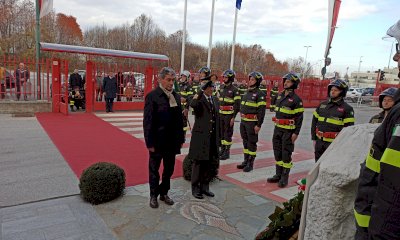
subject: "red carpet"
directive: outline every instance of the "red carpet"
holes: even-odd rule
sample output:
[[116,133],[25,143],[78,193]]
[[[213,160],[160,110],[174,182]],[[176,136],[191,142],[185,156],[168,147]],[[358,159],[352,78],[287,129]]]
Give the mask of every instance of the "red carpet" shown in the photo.
[[[131,186],[148,182],[148,152],[144,143],[140,140],[122,131],[92,114],[72,114],[68,116],[55,113],[38,113],[36,116],[38,120],[71,168],[79,178],[84,169],[97,162],[112,162],[123,168],[126,174],[126,185]],[[175,172],[173,177],[178,177],[182,176],[182,165],[181,161],[176,161]]]

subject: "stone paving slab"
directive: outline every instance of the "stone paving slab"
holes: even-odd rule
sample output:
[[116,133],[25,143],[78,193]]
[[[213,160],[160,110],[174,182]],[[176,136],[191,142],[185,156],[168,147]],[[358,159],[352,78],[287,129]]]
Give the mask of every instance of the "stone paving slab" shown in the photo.
[[78,196],[72,196],[63,198],[50,200],[10,207],[0,208],[0,227],[1,231],[0,239],[7,240],[22,239],[31,240],[35,239],[42,240],[81,239],[111,240],[116,239],[112,232],[108,228],[90,204],[86,203]]
[[6,114],[0,114],[0,121],[1,136],[0,153],[0,207],[9,206],[63,196],[67,196],[79,193],[78,184],[78,179],[72,171],[39,123],[36,118],[32,117],[24,118],[14,118]]
[[267,225],[267,216],[275,209],[276,203],[248,191],[228,182],[218,180],[210,185],[210,189],[217,195],[213,198],[195,199],[191,194],[190,183],[182,178],[172,180],[169,196],[176,202],[173,206],[169,206],[159,201],[160,206],[157,210],[149,207],[149,189],[148,184],[140,185],[126,189],[124,196],[112,202],[95,206],[96,211],[119,239],[242,239],[251,239]]

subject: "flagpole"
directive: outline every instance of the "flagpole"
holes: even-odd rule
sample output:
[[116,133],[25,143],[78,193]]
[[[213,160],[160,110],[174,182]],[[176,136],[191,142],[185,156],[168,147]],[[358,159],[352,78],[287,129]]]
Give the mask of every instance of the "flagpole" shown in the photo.
[[36,42],[36,71],[37,89],[37,99],[41,99],[40,79],[40,71],[39,67],[40,53],[40,8],[39,4],[40,0],[36,0],[36,32],[35,36]]
[[210,26],[209,43],[208,54],[207,67],[211,68],[210,67],[211,56],[212,44],[212,40],[213,26],[214,14],[215,0],[212,0],[212,4],[211,21]]
[[238,8],[235,8],[235,15],[234,26],[233,39],[231,55],[230,69],[232,69],[233,71],[234,59],[235,46],[236,36],[237,20],[238,12]]
[[184,19],[183,28],[182,43],[181,60],[180,75],[184,70],[184,66],[185,52],[186,34],[186,28],[187,10],[187,0],[185,0],[184,9]]

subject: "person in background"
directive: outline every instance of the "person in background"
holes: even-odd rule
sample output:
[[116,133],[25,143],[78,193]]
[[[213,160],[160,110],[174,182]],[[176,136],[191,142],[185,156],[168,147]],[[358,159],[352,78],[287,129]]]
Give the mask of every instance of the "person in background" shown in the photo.
[[295,92],[301,80],[295,73],[289,73],[282,77],[284,87],[284,91],[277,96],[276,105],[274,109],[276,113],[272,120],[275,124],[272,142],[276,164],[276,171],[275,175],[267,179],[267,183],[278,183],[278,187],[282,188],[288,186],[289,173],[293,165],[292,160],[292,154],[294,150],[294,145],[300,132],[303,120],[303,116],[304,110],[302,100]]
[[278,81],[274,81],[273,87],[271,88],[270,93],[270,111],[273,112],[274,112],[275,107],[276,99],[279,93],[279,83]]
[[115,97],[116,99],[117,89],[117,82],[115,77],[114,72],[110,71],[108,75],[108,76],[105,77],[103,81],[103,91],[104,91],[103,95],[105,96],[106,104],[106,112],[113,112],[113,102]]
[[[15,71],[16,90],[17,94],[17,98],[18,102],[20,100],[21,92],[21,86],[24,86],[29,82],[30,76],[29,70],[25,67],[25,64],[21,62],[18,67]],[[24,91],[24,100],[26,101],[28,100],[27,96],[27,92],[25,88]]]
[[189,85],[188,79],[190,79],[190,72],[186,70],[185,70],[181,73],[178,86],[179,90],[179,93],[181,96],[182,111],[183,117],[183,123],[185,135],[186,135],[186,131],[189,129],[188,122],[188,113],[190,100],[193,95],[192,89],[190,83]]
[[398,88],[397,88],[392,87],[385,90],[379,95],[379,100],[378,98],[380,108],[384,110],[380,112],[380,113],[374,116],[370,119],[369,123],[382,123],[384,119],[387,115],[389,111],[390,111],[394,104],[394,96]]
[[95,91],[95,97],[96,101],[102,101],[103,93],[102,89],[102,85],[104,77],[101,71],[98,71],[96,76]]
[[117,86],[118,86],[117,101],[121,101],[121,99],[124,93],[124,88],[125,86],[124,81],[124,77],[122,72],[118,72],[116,76]]
[[[146,95],[144,108],[143,123],[144,135],[146,146],[149,151],[149,174],[150,196],[150,208],[159,208],[157,197],[160,196],[160,200],[169,205],[173,205],[174,201],[167,195],[170,188],[170,179],[174,171],[175,161],[175,156],[180,153],[180,150],[185,140],[183,128],[183,119],[180,95],[173,90],[176,74],[174,70],[168,67],[163,67],[158,76],[159,86],[154,89]],[[161,184],[159,170],[162,160],[163,164],[163,171]]]
[[234,71],[230,69],[223,72],[223,84],[220,89],[219,96],[220,105],[219,112],[221,132],[221,143],[220,160],[225,160],[230,158],[230,150],[232,143],[232,137],[234,129],[234,121],[236,116],[240,109],[240,105],[241,97],[239,92],[237,88],[232,84],[234,80],[236,75]]
[[328,100],[321,102],[314,112],[311,127],[311,138],[314,143],[315,153],[315,160],[316,163],[344,127],[355,125],[354,110],[350,105],[344,101],[344,99],[348,90],[348,86],[345,81],[338,79],[331,82],[328,86]]
[[209,190],[209,184],[212,179],[212,172],[211,174],[212,165],[216,163],[219,165],[218,150],[220,142],[219,118],[218,113],[219,105],[217,97],[213,96],[214,84],[211,80],[203,81],[203,82],[196,95],[194,95],[190,105],[194,111],[195,118],[189,150],[188,158],[193,159],[191,182],[192,195],[198,199],[203,199],[203,194],[210,197],[214,197],[214,193]]
[[259,88],[260,84],[263,79],[263,75],[259,72],[251,72],[248,77],[249,79],[248,83],[249,87],[241,99],[240,111],[241,115],[240,132],[243,142],[243,147],[244,159],[242,163],[236,166],[239,169],[243,169],[243,172],[248,172],[252,171],[257,152],[258,134],[264,121],[266,105],[266,96]]

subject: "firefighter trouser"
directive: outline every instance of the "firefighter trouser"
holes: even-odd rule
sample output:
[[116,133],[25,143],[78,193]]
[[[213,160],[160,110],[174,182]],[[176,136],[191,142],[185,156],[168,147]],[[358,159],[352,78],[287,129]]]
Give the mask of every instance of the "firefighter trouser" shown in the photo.
[[232,144],[233,126],[231,128],[230,123],[230,122],[233,117],[233,114],[220,114],[220,119],[221,137],[221,144],[227,146],[233,145]]
[[277,162],[276,164],[285,168],[289,168],[290,169],[292,165],[291,161],[292,161],[291,155],[294,150],[294,144],[293,144],[291,139],[293,132],[293,130],[289,130],[280,128],[275,126],[273,136],[272,140],[275,159]]
[[243,141],[244,153],[255,157],[256,155],[258,138],[258,134],[255,133],[254,127],[256,126],[257,122],[255,121],[243,121],[242,119],[240,126],[240,133]]
[[331,144],[330,142],[326,142],[319,139],[316,140],[316,141],[314,153],[315,153],[315,161],[317,162],[319,159],[323,154],[329,146]]
[[183,115],[182,118],[183,116],[183,129],[186,135],[186,131],[189,129],[188,124],[188,118]]

